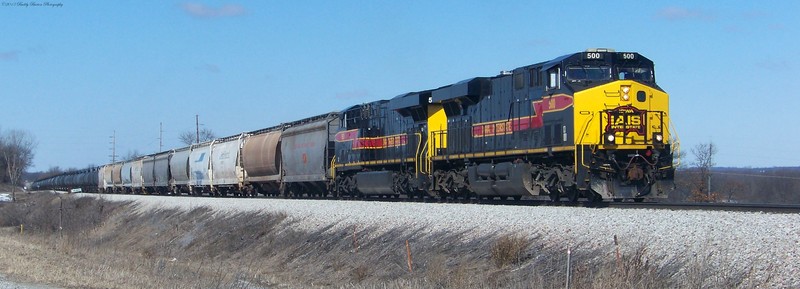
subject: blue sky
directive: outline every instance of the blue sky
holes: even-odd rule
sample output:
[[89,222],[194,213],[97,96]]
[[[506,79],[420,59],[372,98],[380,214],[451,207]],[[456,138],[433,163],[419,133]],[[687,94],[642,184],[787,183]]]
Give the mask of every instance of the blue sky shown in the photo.
[[195,114],[202,124],[223,137],[317,114],[340,110],[353,104],[389,98],[406,92],[434,88],[476,76],[493,76],[499,72],[595,47],[638,52],[655,61],[657,82],[671,95],[671,114],[685,151],[701,142],[713,141],[718,147],[717,165],[763,167],[800,165],[797,149],[798,133],[800,34],[799,1],[769,1],[767,5],[754,1],[592,1],[366,1],[254,1],[250,2],[94,1],[59,1],[43,2],[0,0],[0,98],[2,102],[0,129],[20,129],[30,132],[40,141],[32,170],[46,170],[52,166],[81,168],[110,162],[110,137],[116,130],[117,154],[122,156],[135,150],[145,155],[159,150],[159,123],[163,123],[163,149],[179,147],[178,134],[195,129]]

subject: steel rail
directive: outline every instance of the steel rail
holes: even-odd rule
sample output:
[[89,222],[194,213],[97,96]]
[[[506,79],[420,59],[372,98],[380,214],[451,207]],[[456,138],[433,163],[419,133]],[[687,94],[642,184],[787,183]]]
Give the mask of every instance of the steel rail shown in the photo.
[[[454,199],[443,199],[428,197],[421,197],[409,198],[405,196],[391,197],[374,196],[358,197],[341,197],[337,198],[329,197],[288,197],[276,196],[240,197],[227,196],[222,198],[286,199],[309,200],[353,200],[379,202],[409,202],[432,203],[467,204],[486,205],[527,206],[558,207],[582,207],[587,208],[646,209],[671,210],[690,210],[719,211],[792,214],[800,213],[800,204],[717,203],[692,203],[658,202],[607,201],[597,202],[579,201],[575,202],[559,201],[552,201],[548,199],[531,199],[525,198],[521,200],[484,198]],[[209,195],[198,196],[188,195],[150,195],[136,194],[142,196],[164,197],[209,198],[217,198]]]

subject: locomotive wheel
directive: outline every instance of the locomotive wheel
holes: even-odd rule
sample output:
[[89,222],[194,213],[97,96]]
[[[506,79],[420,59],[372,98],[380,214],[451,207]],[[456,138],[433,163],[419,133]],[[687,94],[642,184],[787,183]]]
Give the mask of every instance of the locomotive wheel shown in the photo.
[[566,194],[565,194],[568,199],[568,201],[574,203],[578,201],[580,194],[580,193],[577,189],[573,188],[568,188]]
[[588,201],[591,202],[601,202],[603,199],[601,195],[597,193],[591,191],[589,192]]

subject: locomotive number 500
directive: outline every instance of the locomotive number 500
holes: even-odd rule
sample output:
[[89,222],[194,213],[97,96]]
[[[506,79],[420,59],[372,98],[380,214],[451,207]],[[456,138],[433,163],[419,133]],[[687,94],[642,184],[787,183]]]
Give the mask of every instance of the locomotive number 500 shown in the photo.
[[602,57],[601,53],[593,52],[589,52],[591,53],[587,53],[586,56],[587,59],[602,59]]

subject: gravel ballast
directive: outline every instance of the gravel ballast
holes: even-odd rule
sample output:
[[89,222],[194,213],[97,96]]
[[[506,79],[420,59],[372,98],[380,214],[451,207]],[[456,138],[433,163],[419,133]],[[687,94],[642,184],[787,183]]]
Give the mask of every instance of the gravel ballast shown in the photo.
[[612,255],[615,249],[614,236],[618,237],[620,250],[630,250],[646,245],[648,253],[658,257],[656,262],[708,262],[711,268],[719,268],[721,274],[746,274],[756,281],[768,280],[773,287],[800,289],[800,214],[782,214],[706,211],[673,211],[669,210],[554,207],[527,207],[492,205],[310,200],[206,198],[144,196],[128,195],[97,195],[109,201],[134,201],[143,212],[157,209],[209,207],[221,214],[244,212],[285,213],[296,230],[313,230],[332,225],[336,228],[375,228],[377,235],[383,230],[398,228],[421,229],[421,233],[448,232],[465,232],[465,238],[512,233],[542,238],[549,246],[574,250],[598,250]]

